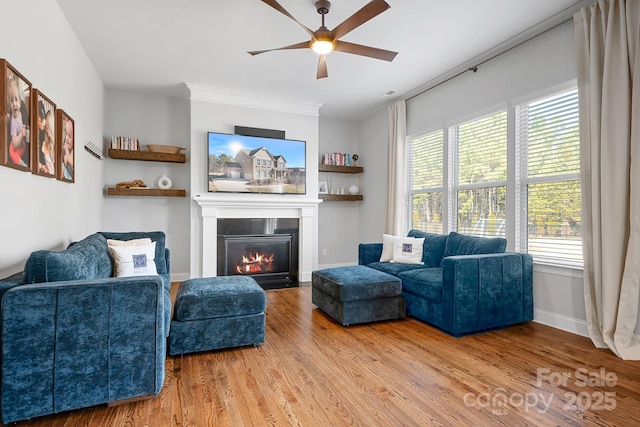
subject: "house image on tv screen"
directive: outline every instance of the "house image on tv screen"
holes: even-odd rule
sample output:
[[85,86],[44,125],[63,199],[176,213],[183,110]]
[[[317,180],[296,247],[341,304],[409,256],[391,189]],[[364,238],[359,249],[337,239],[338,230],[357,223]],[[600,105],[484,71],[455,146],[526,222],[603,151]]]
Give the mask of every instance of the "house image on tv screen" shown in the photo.
[[287,161],[284,155],[271,153],[267,147],[263,146],[252,150],[244,148],[239,150],[235,157],[224,155],[210,157],[209,172],[209,183],[210,191],[227,191],[273,193],[305,193],[306,172],[304,168],[294,167],[287,167]]

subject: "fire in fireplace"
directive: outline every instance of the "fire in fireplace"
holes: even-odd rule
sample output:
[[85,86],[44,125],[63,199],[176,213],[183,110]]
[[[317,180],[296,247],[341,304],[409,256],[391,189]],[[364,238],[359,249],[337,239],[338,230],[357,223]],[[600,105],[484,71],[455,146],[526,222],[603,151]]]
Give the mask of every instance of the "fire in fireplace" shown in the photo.
[[292,248],[292,234],[272,234],[270,235],[225,235],[219,236],[219,261],[218,270],[220,275],[247,275],[253,277],[260,285],[271,285],[278,284],[286,286],[293,282],[292,264],[291,260]]
[[245,256],[243,254],[241,263],[236,265],[236,271],[240,274],[257,274],[271,272],[275,256],[275,254],[256,253]]

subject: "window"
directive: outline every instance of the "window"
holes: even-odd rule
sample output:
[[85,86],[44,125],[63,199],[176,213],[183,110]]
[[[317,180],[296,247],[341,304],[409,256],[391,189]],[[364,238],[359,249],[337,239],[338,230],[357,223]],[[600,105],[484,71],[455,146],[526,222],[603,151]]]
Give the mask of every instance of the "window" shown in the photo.
[[452,219],[452,228],[461,233],[479,236],[505,236],[507,160],[507,115],[505,110],[450,128],[450,145],[454,153],[454,169],[457,173],[453,187],[453,203],[451,212],[458,212]]
[[408,159],[410,180],[409,195],[409,203],[411,215],[412,228],[434,233],[443,233],[443,131],[439,130],[430,134],[411,140],[408,146]]
[[521,198],[526,205],[528,218],[520,249],[525,250],[538,258],[548,261],[580,264],[582,260],[580,196],[580,161],[578,115],[578,95],[576,89],[534,102],[516,106],[516,138],[522,161],[522,175],[524,179]]
[[532,253],[537,261],[579,267],[582,263],[580,194],[580,162],[577,89],[573,89],[516,105],[488,115],[481,115],[468,121],[410,138],[407,145],[407,227],[437,233],[455,230],[461,233],[479,236],[514,236],[509,243],[510,249]]

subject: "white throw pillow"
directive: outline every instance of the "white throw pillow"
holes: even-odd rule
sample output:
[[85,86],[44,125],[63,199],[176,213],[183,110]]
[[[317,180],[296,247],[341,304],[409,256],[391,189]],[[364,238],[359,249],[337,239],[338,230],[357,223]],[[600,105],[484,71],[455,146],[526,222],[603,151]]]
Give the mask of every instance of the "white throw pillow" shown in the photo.
[[146,275],[158,275],[155,262],[155,252],[156,242],[147,245],[141,245],[109,246],[115,265],[114,272],[116,277],[124,277]]
[[424,264],[422,260],[423,252],[424,238],[400,237],[394,237],[393,242],[393,258],[392,262],[410,264]]
[[107,242],[108,246],[142,246],[151,244],[152,242],[150,238],[140,238],[138,239],[127,240],[125,241],[111,239],[107,239]]
[[393,258],[393,242],[394,236],[387,234],[383,234],[382,239],[383,246],[382,253],[380,258],[380,262],[390,262]]

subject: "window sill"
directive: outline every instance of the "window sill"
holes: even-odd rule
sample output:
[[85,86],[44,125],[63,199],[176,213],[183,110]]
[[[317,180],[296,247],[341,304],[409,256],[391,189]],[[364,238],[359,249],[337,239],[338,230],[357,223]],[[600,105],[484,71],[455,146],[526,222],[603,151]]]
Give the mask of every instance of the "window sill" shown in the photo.
[[576,278],[582,279],[583,275],[583,266],[576,264],[563,264],[549,260],[538,260],[534,259],[534,272],[564,276]]

